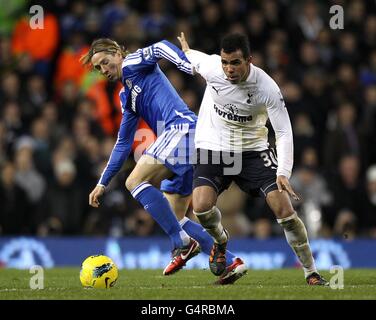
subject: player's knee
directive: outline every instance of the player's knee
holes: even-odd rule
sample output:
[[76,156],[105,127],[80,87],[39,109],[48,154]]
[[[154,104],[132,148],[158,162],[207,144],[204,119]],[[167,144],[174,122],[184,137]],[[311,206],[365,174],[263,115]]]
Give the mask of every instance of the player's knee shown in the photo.
[[132,176],[129,176],[126,180],[125,185],[127,189],[127,190],[131,191],[133,190],[139,185],[143,182],[140,178]]
[[193,211],[197,213],[207,212],[208,211],[212,209],[215,204],[216,203],[214,203],[208,199],[200,198],[202,199],[199,199],[193,200]]
[[212,209],[216,204],[217,196],[215,192],[210,189],[201,189],[201,187],[194,189],[193,194],[192,204],[194,212],[199,213],[206,212]]
[[275,214],[278,219],[284,219],[289,217],[293,217],[292,216],[297,213],[296,212],[292,207],[280,207],[282,208],[278,208],[278,210],[276,210]]

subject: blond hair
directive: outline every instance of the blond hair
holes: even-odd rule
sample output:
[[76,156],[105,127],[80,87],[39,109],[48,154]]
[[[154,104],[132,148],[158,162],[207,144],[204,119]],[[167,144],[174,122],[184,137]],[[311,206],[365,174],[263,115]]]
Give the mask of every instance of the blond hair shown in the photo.
[[80,58],[81,63],[84,65],[91,63],[91,58],[92,60],[93,55],[99,52],[104,52],[112,54],[114,54],[119,51],[124,58],[130,53],[123,47],[125,46],[120,46],[117,42],[108,38],[99,38],[101,39],[94,40],[92,43],[90,48],[88,52]]

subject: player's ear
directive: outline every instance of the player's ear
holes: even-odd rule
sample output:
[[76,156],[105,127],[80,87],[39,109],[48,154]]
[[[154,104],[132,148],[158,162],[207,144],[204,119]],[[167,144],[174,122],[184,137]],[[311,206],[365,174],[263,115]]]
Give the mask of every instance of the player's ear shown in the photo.
[[115,56],[117,58],[122,60],[123,58],[123,57],[120,51],[116,51]]

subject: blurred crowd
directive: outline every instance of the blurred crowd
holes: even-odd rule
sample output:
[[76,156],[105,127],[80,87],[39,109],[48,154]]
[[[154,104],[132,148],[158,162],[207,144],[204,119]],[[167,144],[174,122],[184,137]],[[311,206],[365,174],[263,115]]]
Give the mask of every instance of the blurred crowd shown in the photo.
[[[110,36],[131,51],[164,39],[177,43],[176,37],[181,31],[185,32],[191,47],[210,54],[219,53],[220,38],[228,32],[243,32],[249,36],[254,65],[261,67],[272,76],[282,90],[293,126],[295,160],[291,184],[303,200],[294,204],[300,216],[305,220],[310,237],[376,237],[376,3],[370,0],[317,1],[273,0],[147,0],[37,1],[12,0],[2,1],[0,12],[0,234],[65,235],[131,235],[142,236],[163,234],[146,211],[134,201],[124,187],[125,178],[135,165],[134,156],[130,157],[119,174],[112,180],[98,210],[88,207],[88,195],[96,183],[108,159],[115,141],[121,114],[118,95],[121,85],[108,82],[97,73],[81,66],[78,60],[88,49],[93,39]],[[218,199],[225,225],[233,236],[264,238],[281,235],[282,231],[262,199],[251,199],[234,185]],[[182,74],[170,63],[161,60],[160,65],[179,94],[193,111],[198,113],[205,85],[202,79]],[[29,9],[35,3],[44,8],[44,29],[31,29]],[[336,4],[344,8],[344,29],[330,29],[330,7]],[[154,136],[142,122],[134,149],[139,145],[152,141]],[[274,133],[270,127],[270,140],[273,145]]]

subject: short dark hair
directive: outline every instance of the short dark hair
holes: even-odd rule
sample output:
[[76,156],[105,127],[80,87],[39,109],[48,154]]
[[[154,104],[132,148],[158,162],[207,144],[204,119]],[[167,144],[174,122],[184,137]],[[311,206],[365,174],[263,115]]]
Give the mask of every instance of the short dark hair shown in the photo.
[[241,50],[244,57],[244,58],[248,58],[250,55],[250,47],[249,40],[247,35],[238,33],[233,33],[235,34],[229,34],[222,38],[221,45],[221,50],[222,50],[226,53],[231,53],[238,50]]

